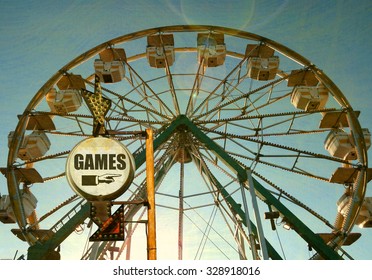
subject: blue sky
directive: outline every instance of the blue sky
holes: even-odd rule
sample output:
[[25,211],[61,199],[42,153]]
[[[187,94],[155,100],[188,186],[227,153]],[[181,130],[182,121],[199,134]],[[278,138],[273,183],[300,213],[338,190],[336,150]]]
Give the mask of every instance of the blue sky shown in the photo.
[[[0,21],[0,71],[0,104],[1,108],[0,129],[0,166],[6,166],[7,150],[7,135],[17,125],[17,115],[22,113],[30,100],[40,87],[61,67],[83,52],[103,42],[121,35],[152,27],[181,24],[195,24],[216,25],[245,30],[274,40],[296,51],[311,61],[326,73],[342,91],[355,110],[361,110],[360,123],[372,131],[372,114],[371,81],[370,74],[372,39],[370,35],[372,28],[372,3],[366,0],[357,2],[349,0],[343,1],[268,0],[256,1],[243,0],[217,1],[173,1],[169,0],[143,1],[19,1],[1,0]],[[12,258],[17,249],[24,254],[28,248],[9,232],[12,226],[0,224],[0,259]],[[372,230],[364,230],[361,240],[349,252],[357,259],[372,259],[370,242],[372,238]],[[0,194],[7,194],[5,177],[0,177]],[[372,196],[371,189],[366,194]]]

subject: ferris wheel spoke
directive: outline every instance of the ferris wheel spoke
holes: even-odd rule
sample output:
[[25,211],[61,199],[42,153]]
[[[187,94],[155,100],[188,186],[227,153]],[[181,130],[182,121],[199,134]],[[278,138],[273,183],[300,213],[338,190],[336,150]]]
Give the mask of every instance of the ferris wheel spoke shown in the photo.
[[164,110],[164,112],[169,114],[174,117],[176,117],[174,113],[164,102],[142,77],[137,73],[129,63],[125,63],[128,68],[130,73],[130,77],[126,79],[133,87],[142,97],[146,102],[152,106],[149,99],[152,99],[159,103],[158,111],[161,112]]
[[186,115],[188,115],[192,112],[194,111],[194,107],[196,102],[196,99],[199,95],[201,86],[204,76],[204,71],[203,64],[201,61],[198,66],[197,72],[196,72],[192,88],[190,94],[190,95],[186,109]]
[[227,133],[220,132],[218,131],[214,131],[204,128],[202,128],[203,130],[226,137],[228,137],[232,139],[239,139],[263,145],[269,146],[283,150],[290,151],[304,155],[309,156],[311,156],[315,158],[321,158],[327,160],[341,163],[346,164],[350,164],[356,166],[356,164],[355,164],[343,159],[329,156],[322,154],[317,153],[292,147],[261,140],[250,137],[243,136]]
[[76,114],[64,114],[55,112],[35,111],[31,114],[35,116],[40,116],[47,115],[51,117],[58,117],[59,120],[65,120],[67,124],[63,127],[59,127],[58,129],[62,129],[62,131],[57,131],[55,127],[53,130],[42,130],[46,133],[57,135],[66,136],[88,136],[92,133],[84,133],[85,128],[89,128],[90,131],[92,127],[92,119],[93,119],[92,115]]
[[[226,99],[230,96],[232,92],[236,91],[238,86],[246,79],[246,75],[241,75],[243,65],[246,61],[248,57],[245,57],[231,70],[209,94],[207,97],[202,100],[197,108],[192,111],[190,117],[192,117],[199,112],[208,111],[208,105],[210,100],[215,99],[219,99],[214,106],[218,106]],[[221,93],[217,92],[221,89]]]
[[52,154],[45,156],[37,158],[30,160],[28,160],[20,164],[19,166],[25,166],[25,165],[34,163],[47,160],[50,159],[54,159],[63,158],[71,152],[70,150],[66,151],[65,151],[54,154]]
[[257,88],[246,93],[220,105],[215,107],[204,113],[198,115],[193,118],[197,120],[198,120],[203,117],[204,117],[221,110],[226,107],[230,105],[248,97],[254,94],[270,87],[279,83],[280,83],[285,80],[290,76],[288,75],[284,75],[284,76],[258,88]]
[[[239,158],[250,161],[251,162],[256,164],[257,166],[257,163],[261,164],[275,168],[281,169],[290,173],[293,173],[301,175],[315,179],[327,182],[329,182],[329,178],[318,176],[302,169],[297,168],[295,165],[296,165],[296,161],[294,161],[294,165],[290,168],[282,165],[276,164],[266,161],[261,160],[261,158],[266,158],[266,157],[270,158],[270,155],[264,156],[266,155],[261,155],[258,157],[248,157],[237,153],[229,151],[226,152],[235,158],[235,159]],[[297,159],[298,155],[294,155],[290,156],[286,155],[283,155],[283,158],[289,158],[291,157]],[[279,156],[274,156],[277,157]],[[250,169],[253,170],[255,169]]]
[[[249,138],[257,137],[264,138],[262,137],[283,136],[299,135],[312,134],[323,134],[330,131],[330,129],[320,129],[308,130],[296,129],[292,128],[293,122],[293,118],[266,126],[262,126],[262,119],[259,119],[258,124],[252,127],[239,124],[240,123],[228,123],[228,122],[213,126],[212,128],[202,129],[207,132],[214,131],[220,127],[225,126],[224,132],[220,131],[220,133],[227,133],[227,130],[236,132],[238,128],[239,129],[246,129],[246,134],[242,136]],[[288,129],[282,132],[281,131],[273,132],[269,132],[265,133],[264,131],[279,125],[286,123],[286,122],[290,122],[290,125]],[[222,136],[218,137],[213,137],[214,140],[221,139],[225,139],[228,137]]]
[[[167,56],[165,58],[165,71],[167,76],[167,80],[169,85],[170,92],[172,96],[172,99],[176,115],[178,115],[181,113],[179,104],[173,80],[173,77],[170,68]],[[162,36],[160,36],[161,46],[162,44],[163,53],[166,53],[164,46],[163,39],[162,41]]]
[[277,113],[263,114],[259,114],[253,115],[253,114],[237,116],[235,117],[219,119],[203,120],[198,120],[194,122],[195,124],[199,125],[214,124],[225,123],[234,122],[238,122],[244,120],[257,119],[274,118],[286,116],[294,116],[303,115],[308,116],[317,113],[335,112],[339,110],[338,109],[332,108],[327,108],[323,109],[308,111],[299,111],[283,112]]

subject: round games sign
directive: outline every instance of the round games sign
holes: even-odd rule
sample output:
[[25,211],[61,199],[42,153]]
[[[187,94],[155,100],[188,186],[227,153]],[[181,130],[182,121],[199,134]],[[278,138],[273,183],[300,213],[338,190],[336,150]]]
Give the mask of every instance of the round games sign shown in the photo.
[[66,166],[66,176],[69,183],[73,190],[79,195],[90,201],[103,200],[111,200],[116,198],[123,194],[132,182],[134,177],[135,165],[133,157],[127,148],[121,143],[113,139],[101,137],[96,137],[83,140],[75,146],[68,156]]

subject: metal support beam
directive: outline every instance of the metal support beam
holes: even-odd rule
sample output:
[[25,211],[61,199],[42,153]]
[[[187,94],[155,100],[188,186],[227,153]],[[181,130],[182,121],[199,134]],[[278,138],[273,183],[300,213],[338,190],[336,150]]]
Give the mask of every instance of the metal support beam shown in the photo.
[[180,178],[179,201],[179,216],[178,237],[178,260],[182,260],[183,258],[183,228],[184,208],[184,161],[183,163],[184,157],[184,151],[182,151],[182,161],[180,164]]
[[258,233],[258,237],[262,254],[263,259],[265,260],[269,259],[266,242],[264,235],[261,219],[261,217],[258,206],[256,194],[254,188],[253,178],[252,178],[250,170],[247,170],[247,174],[248,180],[249,190],[251,197],[252,205],[254,210],[256,221]]
[[98,252],[100,243],[101,242],[97,241],[95,242],[94,242],[92,246],[92,250],[89,256],[89,260],[96,260],[98,256]]
[[155,199],[154,166],[154,161],[153,138],[153,134],[152,129],[146,129],[146,177],[147,175],[146,183],[147,187],[148,211],[147,236],[147,248],[148,252],[147,254],[148,260],[156,260],[157,256],[156,251],[156,224],[155,203]]
[[[218,191],[222,196],[230,209],[235,216],[239,217],[243,225],[247,226],[247,221],[245,213],[242,209],[240,204],[236,202],[230,194],[226,190],[220,182],[211,174],[205,169],[201,163],[200,159],[193,157],[197,165],[201,167],[201,171],[205,176],[209,178],[210,182],[215,186]],[[280,260],[282,259],[273,246],[267,241],[266,242],[268,248],[268,252],[271,259],[276,260]],[[258,236],[257,229],[253,222],[249,220],[250,225],[252,229],[254,236]]]
[[[246,224],[248,229],[248,235],[251,248],[251,249],[253,260],[259,260],[260,258],[257,249],[255,238],[255,234],[254,234],[252,229],[251,222],[247,222]],[[244,183],[240,182],[241,188],[241,194],[242,198],[246,221],[250,221],[250,217],[249,212],[247,201],[245,193]]]
[[37,243],[34,245],[30,246],[28,250],[28,254],[27,258],[30,260],[41,260],[46,259],[49,252],[54,250],[74,231],[77,225],[83,223],[85,219],[89,216],[90,210],[90,203],[85,203],[77,213],[73,216],[49,239],[43,243]]

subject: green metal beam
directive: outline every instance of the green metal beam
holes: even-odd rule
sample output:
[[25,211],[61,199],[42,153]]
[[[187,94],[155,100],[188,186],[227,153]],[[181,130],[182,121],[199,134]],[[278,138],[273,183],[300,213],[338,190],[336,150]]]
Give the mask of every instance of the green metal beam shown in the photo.
[[37,243],[29,247],[27,259],[30,260],[43,260],[47,259],[49,253],[55,250],[71,233],[75,230],[76,226],[84,222],[84,220],[89,216],[90,208],[90,203],[85,203],[76,214],[67,221],[52,237],[45,242],[41,243]]
[[287,208],[276,198],[259,182],[254,178],[253,178],[255,190],[260,194],[265,197],[267,204],[275,207],[278,211],[284,215],[293,227],[294,230],[313,248],[320,254],[323,258],[333,260],[339,260],[343,258],[340,255],[324,242],[324,241],[320,236],[316,234],[300,220]]
[[[265,203],[274,206],[280,213],[286,217],[293,227],[293,228],[301,237],[325,259],[343,259],[317,235],[298,218],[284,205],[277,199],[264,187],[256,180],[253,177],[254,183],[254,187],[259,196],[264,198]],[[184,116],[182,116],[182,123],[188,127],[188,128],[199,141],[205,144],[207,148],[214,152],[225,164],[236,172],[238,177],[241,182],[245,182],[247,178],[246,170],[241,166],[221,148],[218,144],[213,141],[194,124]]]
[[[153,145],[154,151],[155,151],[164,143],[168,140],[178,127],[179,127],[184,124],[185,118],[182,114],[170,123],[168,127],[159,135],[155,138]],[[146,160],[146,155],[145,150],[143,150],[135,156],[135,162],[136,168],[139,168]]]
[[[244,225],[247,226],[246,216],[244,212],[241,207],[241,204],[238,204],[225,189],[213,174],[207,174],[203,168],[202,167],[202,171],[206,176],[211,178],[213,184],[218,190],[225,200],[229,205],[234,213],[240,217]],[[269,242],[269,241],[265,239],[268,248],[268,252],[271,259],[276,260],[282,260],[282,258],[275,249]],[[255,225],[252,221],[250,221],[253,232],[256,238],[258,236],[257,231],[257,229]],[[200,162],[199,158],[195,158],[193,159]]]
[[186,116],[182,115],[179,117],[179,121],[188,128],[199,141],[205,144],[207,148],[211,150],[221,160],[235,173],[240,181],[243,182],[247,181],[247,176],[246,172],[240,165],[240,164],[227,154],[224,149],[213,141],[194,124],[193,124]]

